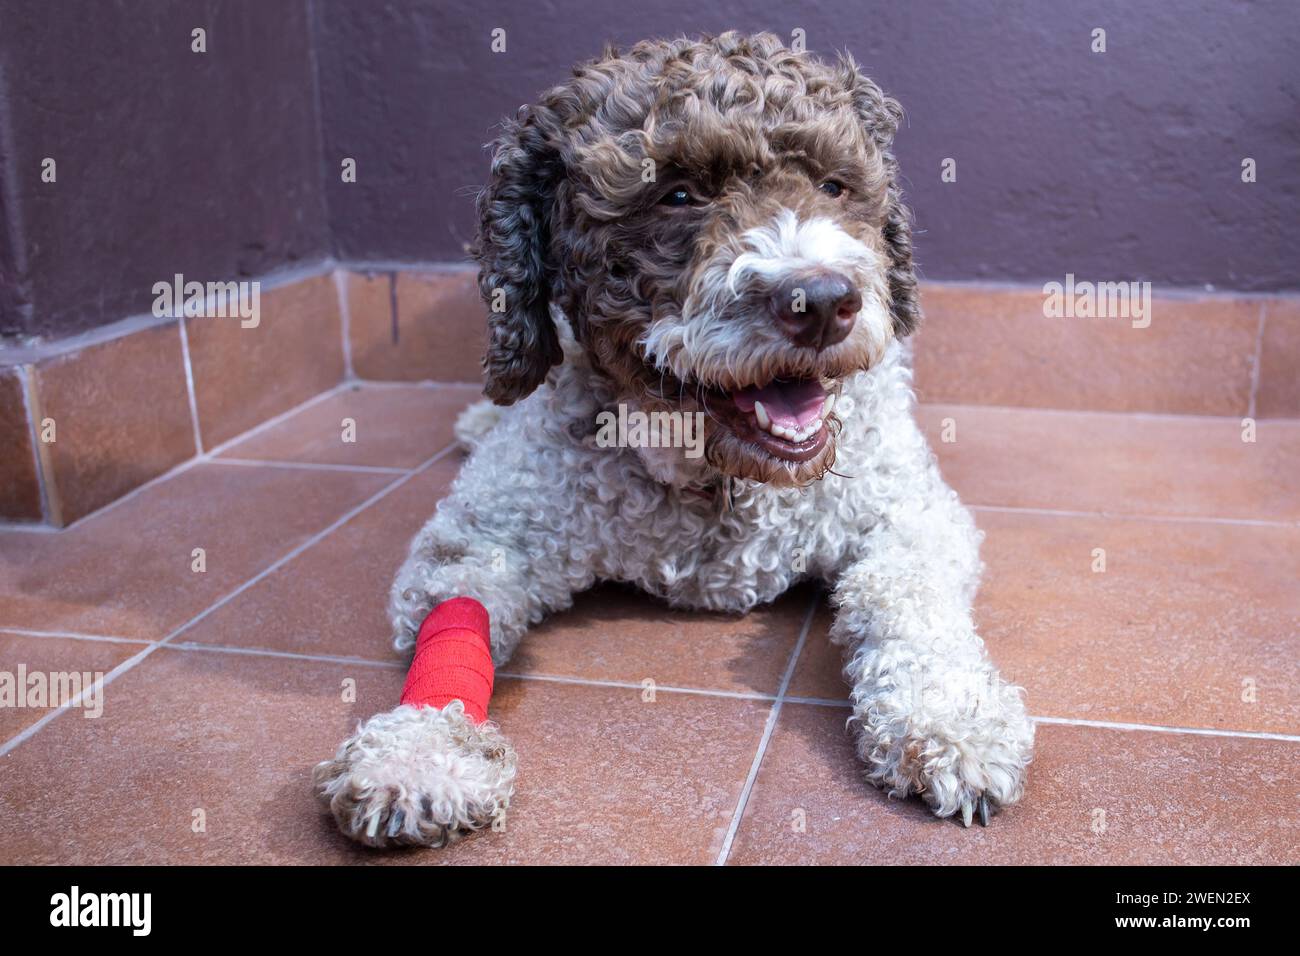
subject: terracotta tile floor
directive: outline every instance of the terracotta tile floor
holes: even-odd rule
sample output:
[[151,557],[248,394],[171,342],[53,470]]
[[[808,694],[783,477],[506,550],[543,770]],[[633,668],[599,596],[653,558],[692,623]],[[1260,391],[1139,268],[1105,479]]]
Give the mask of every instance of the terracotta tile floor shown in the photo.
[[[404,671],[389,649],[383,611],[391,572],[458,468],[449,424],[474,387],[391,385],[340,388],[61,532],[0,531],[0,670],[108,672],[101,717],[33,708],[0,710],[0,862],[107,863],[863,863],[1300,863],[1300,422],[1261,422],[1257,443],[1241,443],[1238,419],[925,405],[920,414],[946,472],[984,527],[987,573],[976,611],[992,652],[1041,720],[1028,797],[983,831],[933,819],[916,801],[891,801],[862,783],[844,727],[847,710],[822,595],[807,586],[746,617],[672,612],[623,587],[601,586],[534,631],[500,679],[492,711],[521,753],[519,787],[506,832],[477,834],[448,850],[380,854],[351,847],[312,804],[307,775],[360,718],[393,705]],[[356,423],[356,442],[340,440],[347,418]],[[356,683],[355,703],[340,692],[347,680]]]

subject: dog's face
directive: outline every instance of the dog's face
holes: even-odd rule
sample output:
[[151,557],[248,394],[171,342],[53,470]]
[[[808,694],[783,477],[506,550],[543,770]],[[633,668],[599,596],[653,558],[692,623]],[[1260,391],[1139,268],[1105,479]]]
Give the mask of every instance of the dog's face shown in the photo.
[[775,37],[727,34],[709,41],[648,42],[588,64],[513,123],[496,147],[492,183],[480,199],[480,286],[491,311],[487,394],[506,404],[535,389],[561,355],[548,306],[562,309],[594,366],[613,382],[623,400],[639,410],[706,414],[705,460],[721,474],[789,485],[817,479],[833,464],[839,423],[833,403],[842,379],[878,362],[892,338],[910,332],[918,319],[907,213],[901,203],[890,145],[901,111],[846,58],[834,67],[785,49]]

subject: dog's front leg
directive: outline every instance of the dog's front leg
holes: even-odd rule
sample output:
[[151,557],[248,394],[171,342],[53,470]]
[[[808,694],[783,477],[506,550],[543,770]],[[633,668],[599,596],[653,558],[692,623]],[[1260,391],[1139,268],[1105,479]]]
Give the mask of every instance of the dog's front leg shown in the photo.
[[978,534],[969,515],[945,487],[924,507],[897,508],[863,538],[834,584],[833,603],[838,607],[831,638],[846,648],[845,674],[850,684],[859,756],[866,762],[868,781],[898,797],[917,792],[941,818],[960,812],[967,827],[977,810],[983,823],[991,806],[1007,806],[1020,798],[1033,744],[1033,724],[1026,714],[1020,690],[1002,681],[973,625],[970,607],[979,575]]
[[[314,777],[316,793],[346,835],[369,846],[419,845],[441,846],[464,832],[501,823],[513,792],[516,760],[512,746],[492,722],[475,725],[457,700],[442,708],[403,706],[368,719],[341,747],[334,758],[317,766]],[[520,516],[520,510],[505,499],[509,492],[470,478],[461,488],[475,488],[477,493],[454,492],[416,537],[391,589],[390,612],[397,649],[413,648],[420,625],[433,607],[452,597],[474,597],[489,610],[493,659],[498,666],[507,660],[528,627],[549,612],[571,605],[573,593],[591,584],[590,575],[555,532],[531,523],[507,527],[505,516]]]

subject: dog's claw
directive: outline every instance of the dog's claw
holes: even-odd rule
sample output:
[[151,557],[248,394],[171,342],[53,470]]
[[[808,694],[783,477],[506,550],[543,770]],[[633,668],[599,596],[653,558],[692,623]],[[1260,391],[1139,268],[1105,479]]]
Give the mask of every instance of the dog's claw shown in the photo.
[[962,823],[965,828],[970,828],[977,812],[981,827],[988,827],[991,811],[988,796],[982,793],[975,800],[964,799],[961,804],[961,813]]
[[404,821],[404,813],[401,809],[392,811],[386,831],[387,836],[391,838],[395,837],[401,832]]

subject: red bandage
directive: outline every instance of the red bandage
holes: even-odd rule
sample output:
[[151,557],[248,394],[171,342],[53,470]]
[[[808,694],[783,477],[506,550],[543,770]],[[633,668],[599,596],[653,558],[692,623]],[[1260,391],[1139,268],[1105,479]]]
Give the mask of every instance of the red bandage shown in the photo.
[[493,685],[494,671],[490,650],[489,616],[485,607],[474,598],[458,597],[442,602],[428,615],[419,632],[414,656],[401,697],[401,704],[441,708],[454,699],[462,700],[466,714],[477,724],[485,722]]

